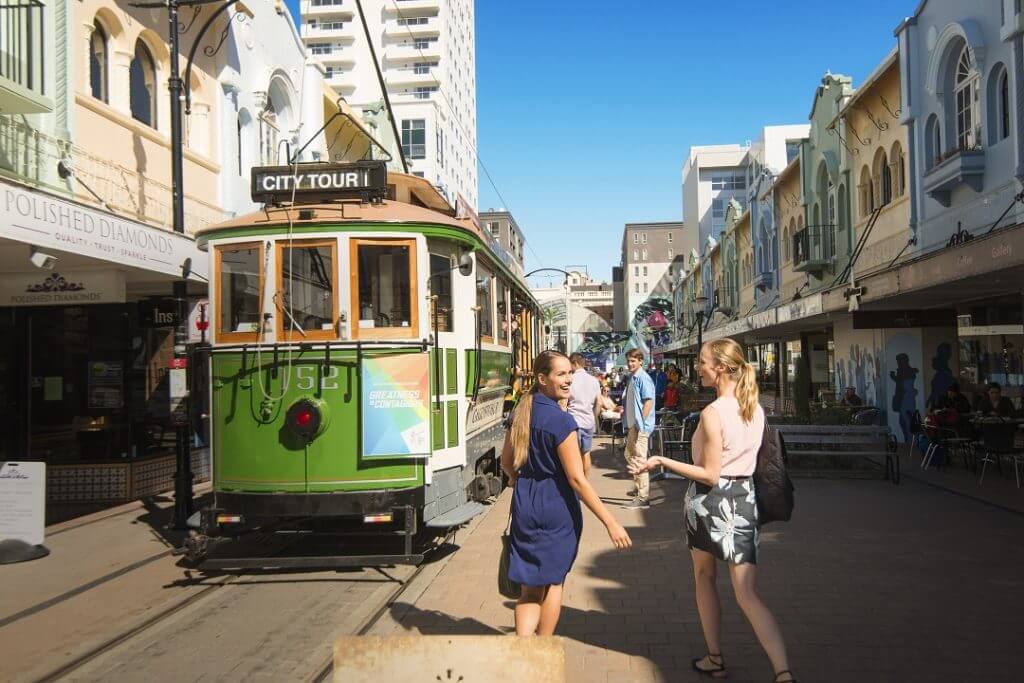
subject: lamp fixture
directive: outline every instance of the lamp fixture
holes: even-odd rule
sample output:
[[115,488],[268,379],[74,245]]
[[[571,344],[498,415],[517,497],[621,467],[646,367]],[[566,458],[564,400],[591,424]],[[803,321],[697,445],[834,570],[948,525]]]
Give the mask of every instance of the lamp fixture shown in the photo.
[[30,250],[29,260],[35,267],[48,270],[53,270],[58,259],[58,257],[52,255],[44,252],[33,246]]

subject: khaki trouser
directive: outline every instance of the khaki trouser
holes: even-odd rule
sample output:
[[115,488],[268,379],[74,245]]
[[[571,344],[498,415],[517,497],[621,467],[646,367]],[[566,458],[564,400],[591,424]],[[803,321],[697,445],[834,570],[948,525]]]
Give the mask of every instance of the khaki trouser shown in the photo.
[[[638,467],[647,463],[649,434],[640,432],[636,426],[629,428],[625,449],[625,457],[627,464]],[[649,475],[646,471],[633,477],[638,493],[639,498],[645,499],[649,498]]]

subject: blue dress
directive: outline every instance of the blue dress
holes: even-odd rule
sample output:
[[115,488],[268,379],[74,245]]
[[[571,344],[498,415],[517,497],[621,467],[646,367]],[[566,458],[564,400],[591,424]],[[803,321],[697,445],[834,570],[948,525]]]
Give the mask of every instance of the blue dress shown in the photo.
[[574,419],[551,399],[537,392],[533,398],[528,459],[520,470],[513,495],[509,575],[511,579],[524,585],[533,587],[562,584],[577,555],[582,528],[582,514],[579,500],[569,483],[557,453],[557,446],[578,428]]

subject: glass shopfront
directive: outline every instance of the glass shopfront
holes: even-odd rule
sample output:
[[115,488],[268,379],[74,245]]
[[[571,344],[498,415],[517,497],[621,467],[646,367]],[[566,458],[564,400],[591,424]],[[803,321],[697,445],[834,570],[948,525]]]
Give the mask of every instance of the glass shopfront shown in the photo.
[[[146,302],[128,304],[0,309],[0,412],[5,423],[0,432],[0,458],[40,460],[52,464],[132,460],[174,452],[174,431],[169,422],[167,366],[173,354],[173,328],[166,325],[166,318],[146,319],[139,312]],[[204,413],[205,379],[202,373],[193,373],[197,385],[193,387],[193,414],[197,419]],[[198,429],[203,420],[195,419]]]
[[1001,384],[1003,395],[1009,397],[1019,408],[1024,384],[1024,326],[1022,322],[1022,303],[1019,294],[986,302],[981,305],[962,306],[958,309],[959,367],[959,379],[962,392],[976,397],[983,394],[988,383],[994,382]]

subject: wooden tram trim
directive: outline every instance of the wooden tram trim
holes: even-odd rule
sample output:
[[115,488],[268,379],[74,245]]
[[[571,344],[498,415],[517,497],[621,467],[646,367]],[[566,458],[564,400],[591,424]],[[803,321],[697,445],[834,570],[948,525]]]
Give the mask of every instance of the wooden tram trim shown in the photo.
[[[407,238],[349,238],[350,279],[350,338],[355,339],[419,339],[418,262],[418,255],[415,237]],[[359,268],[358,257],[359,247],[364,245],[375,246],[406,246],[409,250],[409,268],[410,324],[408,328],[399,327],[373,328],[361,329],[359,325],[361,311],[359,307]]]
[[[481,275],[480,270],[486,272],[489,278],[488,293],[488,298],[491,327],[491,335],[480,334],[480,341],[483,343],[494,344],[495,340],[494,330],[496,317],[495,312],[495,283],[497,276],[493,271],[490,264],[483,263],[478,255],[474,277],[474,306],[478,299],[477,284],[476,282]],[[482,311],[478,314],[482,315]]]
[[[259,341],[263,315],[264,293],[264,275],[262,271],[265,257],[264,253],[265,247],[261,239],[260,241],[217,245],[214,249],[214,302],[216,342],[255,342]],[[257,329],[251,332],[223,331],[222,326],[222,301],[221,297],[223,284],[222,269],[223,252],[228,251],[252,250],[255,246],[258,253],[258,312]]]
[[[338,338],[339,303],[337,269],[338,271],[338,255],[337,238],[327,239],[278,239],[276,243],[276,291],[279,297],[276,307],[277,319],[277,339],[281,341],[317,341],[334,340]],[[284,265],[283,252],[285,248],[299,249],[308,247],[330,247],[332,267],[330,272],[332,293],[332,326],[330,330],[304,330],[305,335],[295,330],[289,330],[286,324],[292,322],[284,312],[284,298],[285,294],[283,273]]]

